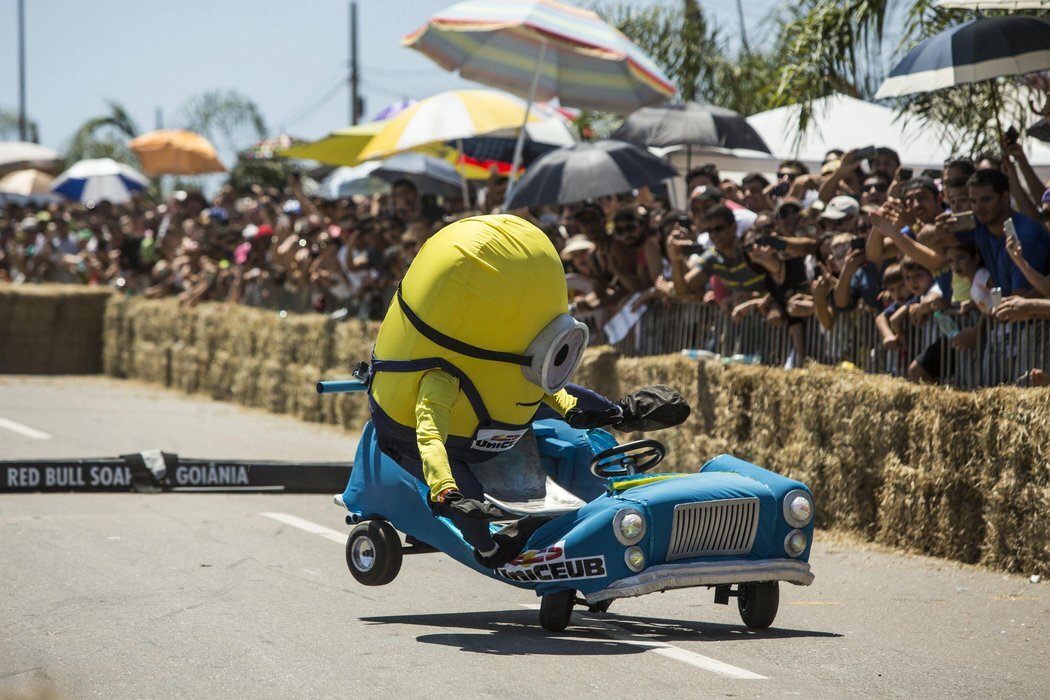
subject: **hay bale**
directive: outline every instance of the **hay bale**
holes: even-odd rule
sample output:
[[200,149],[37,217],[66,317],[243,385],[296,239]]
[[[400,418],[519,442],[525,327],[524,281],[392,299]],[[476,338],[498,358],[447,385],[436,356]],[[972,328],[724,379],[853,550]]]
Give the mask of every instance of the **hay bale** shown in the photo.
[[1045,576],[1050,574],[1050,522],[1046,517],[1050,510],[1050,488],[1023,482],[1016,474],[1005,473],[988,494],[986,517],[987,526],[981,562],[1000,569],[1028,574],[1035,573]]

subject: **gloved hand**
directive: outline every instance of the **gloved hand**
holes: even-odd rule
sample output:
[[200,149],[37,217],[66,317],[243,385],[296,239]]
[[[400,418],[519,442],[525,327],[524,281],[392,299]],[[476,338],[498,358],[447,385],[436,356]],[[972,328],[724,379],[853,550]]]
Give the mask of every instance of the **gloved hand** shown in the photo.
[[507,518],[506,514],[493,504],[468,498],[458,491],[453,490],[446,493],[443,501],[453,512],[465,517],[482,520],[497,520]]
[[621,409],[618,405],[602,410],[583,410],[576,408],[569,409],[565,415],[565,421],[573,428],[587,430],[605,426],[614,425],[621,419]]
[[685,421],[690,414],[690,407],[678,391],[662,385],[646,387],[624,397],[615,403],[622,415],[611,425],[622,431],[627,432],[656,430],[676,426]]

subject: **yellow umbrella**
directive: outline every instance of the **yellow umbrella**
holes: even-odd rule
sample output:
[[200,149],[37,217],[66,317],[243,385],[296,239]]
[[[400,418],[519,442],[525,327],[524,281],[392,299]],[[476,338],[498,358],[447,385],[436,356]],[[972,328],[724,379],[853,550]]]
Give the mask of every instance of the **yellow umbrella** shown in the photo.
[[225,167],[218,159],[216,151],[210,142],[201,135],[186,130],[157,130],[135,138],[129,144],[129,148],[139,157],[143,172],[148,176],[169,175],[190,175],[226,171]]
[[[526,121],[526,105],[524,101],[507,93],[490,90],[456,90],[442,93],[426,98],[402,111],[390,119],[359,154],[359,160],[368,160],[418,148],[432,143],[449,142],[497,132],[517,131]],[[529,121],[539,121],[539,117],[530,114]]]
[[278,156],[313,160],[332,165],[351,166],[360,163],[359,156],[362,150],[387,123],[381,121],[355,125],[332,132],[328,136],[313,142],[295,145],[277,150]]

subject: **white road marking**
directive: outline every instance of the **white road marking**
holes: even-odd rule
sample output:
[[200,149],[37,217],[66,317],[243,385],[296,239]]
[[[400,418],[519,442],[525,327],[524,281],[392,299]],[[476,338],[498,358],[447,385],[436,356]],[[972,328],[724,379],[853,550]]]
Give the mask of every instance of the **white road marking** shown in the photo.
[[[608,630],[610,635],[619,642],[645,648],[657,654],[712,672],[731,678],[746,680],[766,680],[766,677],[721,661],[662,642],[637,640],[618,630],[610,623],[589,618],[590,622],[595,622]],[[347,537],[344,533],[289,514],[277,512],[265,512],[261,515],[341,544],[345,543]],[[520,604],[524,608],[539,609],[539,604]]]
[[[614,623],[598,620],[592,617],[588,617],[589,622],[598,624],[609,631],[611,637],[621,643],[642,647],[662,656],[686,663],[695,667],[734,679],[747,680],[768,680],[765,676],[734,666],[710,657],[693,652],[662,642],[646,640],[637,640],[621,632],[616,628]],[[538,610],[540,606],[536,604],[520,604],[526,608]]]
[[312,522],[289,514],[276,512],[266,512],[261,515],[300,529],[312,534],[315,534],[338,543],[344,545],[347,539],[347,534]]
[[5,428],[11,431],[36,440],[47,440],[52,439],[51,435],[6,418],[0,418],[0,428]]

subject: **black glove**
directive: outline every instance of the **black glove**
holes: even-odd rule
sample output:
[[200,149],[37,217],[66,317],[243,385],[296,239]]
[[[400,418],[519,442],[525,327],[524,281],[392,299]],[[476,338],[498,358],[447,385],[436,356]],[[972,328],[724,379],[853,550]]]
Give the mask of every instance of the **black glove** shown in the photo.
[[621,418],[621,410],[617,405],[603,410],[583,410],[576,408],[569,409],[565,416],[565,421],[572,427],[578,429],[589,429],[613,425]]
[[447,493],[444,498],[444,503],[456,514],[469,518],[481,520],[495,520],[506,519],[506,514],[493,504],[468,498],[458,491],[453,490]]
[[690,414],[690,407],[678,392],[666,386],[654,385],[639,390],[615,402],[622,411],[622,417],[612,425],[618,429],[625,432],[657,430],[678,425],[685,421]]

